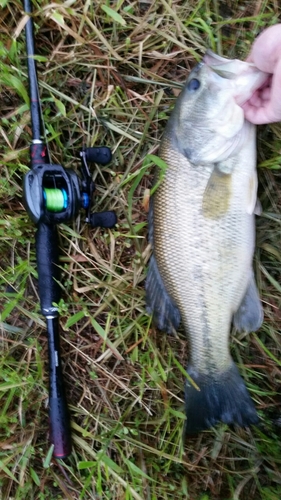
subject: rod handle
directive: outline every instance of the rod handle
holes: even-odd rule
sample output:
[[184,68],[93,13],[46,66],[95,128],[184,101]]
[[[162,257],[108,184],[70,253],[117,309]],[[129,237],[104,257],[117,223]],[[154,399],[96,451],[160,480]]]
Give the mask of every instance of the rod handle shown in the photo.
[[70,419],[66,399],[61,397],[57,398],[53,397],[49,399],[49,407],[50,429],[50,441],[54,446],[53,455],[55,458],[64,459],[68,457],[71,453],[72,446],[71,441],[71,434]]
[[52,315],[57,315],[57,308],[52,304],[59,302],[61,295],[61,290],[59,284],[60,277],[59,260],[59,253],[58,234],[56,226],[40,223],[38,226],[35,237],[36,245],[36,254],[38,277],[38,287],[42,314],[45,316]]
[[58,309],[54,304],[59,302],[61,294],[59,283],[60,276],[59,263],[59,257],[58,234],[56,226],[39,223],[36,234],[36,255],[38,275],[38,287],[42,314],[46,317],[47,327],[49,362],[49,411],[50,433],[50,440],[54,447],[53,455],[57,458],[66,458],[71,452],[71,440],[70,419],[64,387],[63,376],[61,364]]
[[59,333],[59,321],[58,317],[48,318],[46,318],[47,323],[49,360],[49,411],[50,433],[50,440],[54,447],[53,453],[54,457],[64,459],[71,453],[72,444],[71,443],[71,431],[70,418],[64,386],[61,363]]
[[72,447],[71,442],[71,434],[70,425],[66,426],[66,422],[70,423],[68,414],[66,414],[65,409],[67,409],[67,405],[63,404],[61,399],[54,398],[50,398],[49,403],[50,432],[50,440],[54,447],[53,456],[62,460],[70,455]]

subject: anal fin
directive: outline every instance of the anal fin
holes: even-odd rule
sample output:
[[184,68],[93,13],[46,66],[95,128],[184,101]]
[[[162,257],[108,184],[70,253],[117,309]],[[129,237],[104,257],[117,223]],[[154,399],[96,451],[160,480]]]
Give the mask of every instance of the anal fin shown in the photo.
[[247,332],[255,331],[259,329],[263,321],[263,310],[262,306],[255,281],[253,272],[247,289],[247,290],[243,299],[238,309],[233,317],[233,323],[236,329],[241,332]]
[[180,312],[167,292],[158,268],[154,255],[152,255],[150,259],[147,277],[145,286],[146,292],[146,304],[147,312],[153,315],[154,322],[159,329],[169,333],[171,333],[178,328],[180,321]]

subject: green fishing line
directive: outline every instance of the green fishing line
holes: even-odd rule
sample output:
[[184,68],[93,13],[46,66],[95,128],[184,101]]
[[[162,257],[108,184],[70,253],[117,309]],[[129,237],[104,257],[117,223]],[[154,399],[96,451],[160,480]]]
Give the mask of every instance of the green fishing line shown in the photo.
[[47,209],[48,210],[52,212],[59,212],[66,208],[67,206],[67,194],[65,190],[64,189],[48,188],[44,188],[43,192],[44,194],[45,205]]

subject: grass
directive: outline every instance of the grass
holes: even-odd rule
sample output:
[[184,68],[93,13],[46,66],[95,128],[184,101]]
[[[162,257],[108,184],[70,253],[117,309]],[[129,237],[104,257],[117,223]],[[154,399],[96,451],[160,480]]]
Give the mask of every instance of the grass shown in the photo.
[[66,461],[54,460],[49,447],[47,409],[48,389],[47,342],[44,321],[40,315],[37,289],[33,227],[22,205],[22,177],[28,171],[31,131],[28,107],[23,8],[18,0],[1,0],[0,83],[0,197],[1,332],[0,387],[0,499],[51,499],[166,500],[170,499],[213,500],[244,499],[279,500],[281,495],[280,390],[280,304],[280,210],[281,134],[279,125],[260,127],[258,138],[260,197],[264,211],[257,221],[257,243],[255,266],[265,313],[265,321],[260,331],[245,338],[232,338],[232,352],[245,378],[261,418],[261,427],[249,430],[234,430],[222,425],[182,444],[184,418],[182,366],[186,365],[189,347],[181,330],[177,337],[168,337],[155,330],[145,310],[144,283],[149,251],[147,244],[147,202],[152,179],[153,162],[146,155],[155,155],[171,108],[190,70],[208,47],[225,56],[245,58],[256,35],[267,26],[278,22],[280,8],[275,0],[221,2],[205,0],[179,1],[101,1],[33,2],[41,97],[48,141],[53,161],[75,169],[79,166],[78,155],[83,146],[108,144],[114,152],[114,160],[108,167],[94,169],[96,184],[95,210],[116,209],[119,225],[113,230],[90,229],[84,222],[83,214],[69,225],[60,225],[63,299],[60,304],[61,342],[67,393],[72,417],[73,453]]

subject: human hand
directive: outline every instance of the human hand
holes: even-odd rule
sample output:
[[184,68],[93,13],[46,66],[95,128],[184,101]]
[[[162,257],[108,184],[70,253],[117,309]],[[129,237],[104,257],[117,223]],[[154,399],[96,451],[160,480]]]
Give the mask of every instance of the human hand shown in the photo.
[[253,44],[251,51],[247,59],[248,62],[254,63],[257,68],[269,74],[269,78],[261,88],[254,92],[250,99],[242,106],[247,120],[255,124],[263,124],[281,121],[281,23],[268,28],[259,35]]

